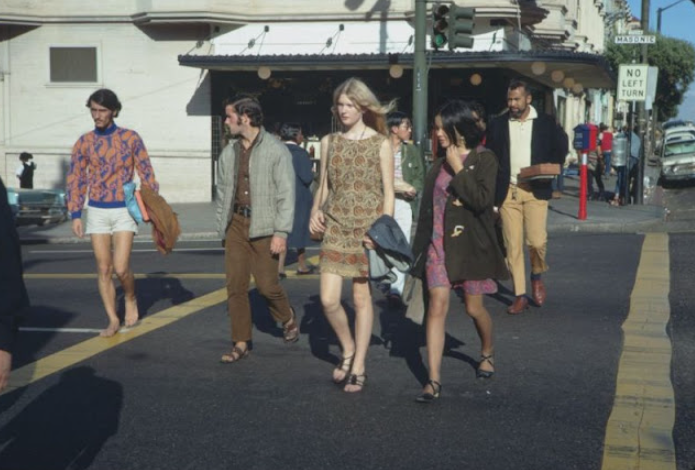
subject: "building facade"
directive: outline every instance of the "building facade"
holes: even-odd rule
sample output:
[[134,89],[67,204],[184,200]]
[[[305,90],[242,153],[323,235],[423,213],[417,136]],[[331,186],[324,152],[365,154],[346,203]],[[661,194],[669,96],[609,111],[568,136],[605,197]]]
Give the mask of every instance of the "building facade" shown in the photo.
[[[240,94],[258,96],[264,106],[267,127],[288,120],[301,122],[307,135],[319,136],[335,128],[330,111],[333,88],[348,76],[362,76],[384,101],[397,98],[400,110],[411,112],[413,81],[412,77],[415,0],[347,0],[343,2],[256,0],[123,0],[91,4],[80,1],[0,0],[0,174],[10,185],[14,183],[13,173],[20,152],[31,151],[39,165],[35,180],[37,187],[55,188],[63,186],[71,148],[79,135],[93,128],[85,100],[96,88],[109,87],[118,93],[124,108],[116,123],[139,131],[148,147],[164,195],[170,202],[210,200],[215,185],[214,163],[223,142],[222,100]],[[612,107],[607,91],[614,87],[614,78],[601,54],[612,19],[627,8],[625,0],[549,0],[541,2],[490,0],[457,2],[461,6],[476,8],[474,48],[463,51],[435,50],[428,44],[430,114],[447,97],[475,98],[485,104],[491,115],[505,110],[506,83],[513,77],[525,78],[536,88],[535,104],[544,110],[556,113],[567,130],[586,120],[609,120]]]

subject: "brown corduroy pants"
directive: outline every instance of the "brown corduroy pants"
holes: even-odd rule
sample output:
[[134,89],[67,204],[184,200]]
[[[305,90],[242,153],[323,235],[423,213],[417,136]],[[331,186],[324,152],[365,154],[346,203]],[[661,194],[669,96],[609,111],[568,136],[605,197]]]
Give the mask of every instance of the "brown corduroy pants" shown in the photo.
[[250,276],[253,275],[259,294],[267,300],[270,312],[276,322],[286,323],[290,320],[292,315],[288,298],[284,289],[280,284],[278,274],[278,258],[270,253],[271,236],[249,240],[249,234],[250,218],[246,218],[238,214],[234,214],[233,219],[227,230],[225,240],[225,261],[226,283],[228,298],[227,302],[231,325],[231,335],[233,343],[250,341],[252,337],[252,317],[249,296]]

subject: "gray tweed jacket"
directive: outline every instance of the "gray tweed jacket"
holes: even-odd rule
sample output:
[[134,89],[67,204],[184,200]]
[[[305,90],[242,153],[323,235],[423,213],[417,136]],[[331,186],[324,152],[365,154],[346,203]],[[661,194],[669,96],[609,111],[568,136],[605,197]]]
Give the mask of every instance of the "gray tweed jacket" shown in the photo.
[[[285,144],[261,128],[257,141],[251,152],[249,167],[252,212],[249,233],[249,238],[254,238],[275,235],[285,238],[292,231],[295,201],[295,178],[291,155]],[[223,150],[218,160],[217,203],[217,218],[219,235],[223,238],[232,218],[231,209],[234,202],[239,161],[237,157],[235,142],[230,142]]]

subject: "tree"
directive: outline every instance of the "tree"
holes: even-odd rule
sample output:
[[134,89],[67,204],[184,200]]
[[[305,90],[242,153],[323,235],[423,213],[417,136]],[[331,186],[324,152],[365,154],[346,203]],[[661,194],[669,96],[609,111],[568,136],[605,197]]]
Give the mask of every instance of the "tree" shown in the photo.
[[[679,105],[683,102],[684,96],[695,76],[695,47],[690,42],[658,35],[656,43],[648,46],[648,59],[649,65],[659,67],[659,72],[655,102],[657,103],[658,121],[665,121],[677,115]],[[639,60],[641,45],[618,45],[610,43],[605,51],[605,56],[616,72],[621,64],[628,64]]]

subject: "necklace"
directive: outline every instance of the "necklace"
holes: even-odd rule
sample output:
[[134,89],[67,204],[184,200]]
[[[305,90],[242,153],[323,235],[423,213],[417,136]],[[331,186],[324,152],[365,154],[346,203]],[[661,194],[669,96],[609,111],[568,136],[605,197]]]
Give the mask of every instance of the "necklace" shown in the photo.
[[367,128],[366,123],[363,128],[361,133],[357,139],[349,139],[347,133],[344,133],[345,138],[347,138],[350,140],[355,140],[357,141],[362,140],[362,139],[364,136]]

